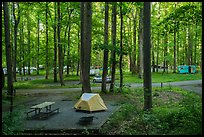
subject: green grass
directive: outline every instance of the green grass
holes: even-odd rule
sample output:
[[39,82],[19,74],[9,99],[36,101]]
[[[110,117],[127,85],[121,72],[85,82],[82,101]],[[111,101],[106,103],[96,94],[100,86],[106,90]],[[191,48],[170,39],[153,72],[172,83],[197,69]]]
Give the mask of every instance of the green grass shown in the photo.
[[153,107],[151,111],[143,111],[143,106],[144,98],[142,89],[128,90],[128,92],[122,94],[126,97],[126,102],[122,104],[119,110],[111,116],[109,120],[103,125],[102,129],[100,129],[100,134],[109,135],[202,135],[202,100],[201,96],[199,96],[193,93],[188,92],[178,88],[167,87],[163,88],[154,88],[152,93],[153,97]]
[[[83,85],[79,84],[69,84],[69,81],[79,81],[79,76],[73,75],[68,75],[70,76],[65,75],[64,78],[65,86],[60,86],[59,82],[59,78],[58,77],[58,81],[56,84],[54,81],[53,75],[50,74],[48,78],[49,79],[37,79],[25,81],[21,81],[19,80],[16,82],[14,82],[14,87],[17,89],[24,89],[47,88],[79,88]],[[168,72],[170,73],[163,73],[165,74],[159,73],[152,73],[152,83],[169,82],[179,81],[194,80],[202,79],[202,75],[201,73],[191,74],[182,74],[172,73]],[[143,79],[139,79],[138,76],[139,75],[133,75],[129,72],[124,72],[123,79],[124,77],[124,84],[131,83],[143,83]],[[93,77],[90,77],[90,83],[92,87],[98,86],[102,86],[101,85],[100,83],[92,83],[92,81]],[[120,77],[118,73],[116,73],[116,83],[119,83],[119,79]],[[7,85],[6,86],[7,81],[5,78],[5,88],[3,89],[6,89]],[[43,77],[45,76],[41,75],[39,75]],[[34,73],[33,76],[36,76]],[[30,77],[28,76],[26,75],[26,77]],[[42,71],[41,73],[43,73]]]
[[[191,74],[186,74],[170,73],[165,73],[163,74],[159,72],[157,73],[152,73],[152,82],[154,83],[167,82],[182,81],[191,80],[195,80],[202,79],[202,75],[201,73]],[[129,72],[125,72],[123,78],[124,76],[124,83],[142,83],[143,81],[143,79],[139,79],[138,75],[133,75]],[[117,80],[115,81],[119,82],[119,78],[120,78],[119,74],[115,76]]]

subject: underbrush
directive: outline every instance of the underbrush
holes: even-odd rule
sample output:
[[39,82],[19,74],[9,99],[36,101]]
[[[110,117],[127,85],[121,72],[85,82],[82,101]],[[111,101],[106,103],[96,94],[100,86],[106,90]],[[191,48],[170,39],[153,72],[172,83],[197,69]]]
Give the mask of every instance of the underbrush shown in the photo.
[[[2,115],[2,135],[16,135],[21,134],[22,129],[21,128],[23,124],[22,119],[22,115],[23,111],[13,111],[12,113],[8,112],[3,112]],[[23,105],[22,107],[21,105],[19,109],[24,109]]]
[[142,88],[133,90],[125,89],[123,94],[127,99],[126,103],[122,104],[119,110],[113,114],[100,130],[100,134],[111,135],[202,135],[202,98],[194,93],[187,92],[181,89],[172,87],[168,87],[164,88],[153,88],[152,95],[153,102],[153,106],[151,111],[143,111],[143,100],[144,96]]

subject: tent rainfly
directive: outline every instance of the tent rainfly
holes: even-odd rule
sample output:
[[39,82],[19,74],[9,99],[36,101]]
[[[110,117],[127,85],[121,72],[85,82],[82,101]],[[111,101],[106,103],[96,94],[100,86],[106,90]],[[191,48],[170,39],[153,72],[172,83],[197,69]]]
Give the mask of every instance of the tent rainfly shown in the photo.
[[79,100],[78,101],[74,106],[75,109],[78,110],[91,111],[89,112],[96,111],[106,110],[107,108],[99,94],[91,93],[83,93]]

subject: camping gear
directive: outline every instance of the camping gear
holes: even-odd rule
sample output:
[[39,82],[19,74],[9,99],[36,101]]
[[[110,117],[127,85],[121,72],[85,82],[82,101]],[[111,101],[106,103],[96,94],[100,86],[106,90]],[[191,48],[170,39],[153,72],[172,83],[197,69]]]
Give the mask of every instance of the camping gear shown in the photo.
[[79,100],[78,101],[74,106],[75,109],[77,110],[81,110],[90,112],[97,111],[106,110],[107,108],[99,94],[93,93],[83,93]]

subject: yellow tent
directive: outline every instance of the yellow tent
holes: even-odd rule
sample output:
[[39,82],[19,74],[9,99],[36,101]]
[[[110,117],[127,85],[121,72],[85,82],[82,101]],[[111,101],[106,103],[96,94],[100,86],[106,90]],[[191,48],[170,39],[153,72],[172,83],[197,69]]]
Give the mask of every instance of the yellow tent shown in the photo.
[[91,93],[83,93],[81,97],[78,101],[74,106],[75,109],[78,110],[93,111],[97,111],[106,110],[107,108],[99,94]]

